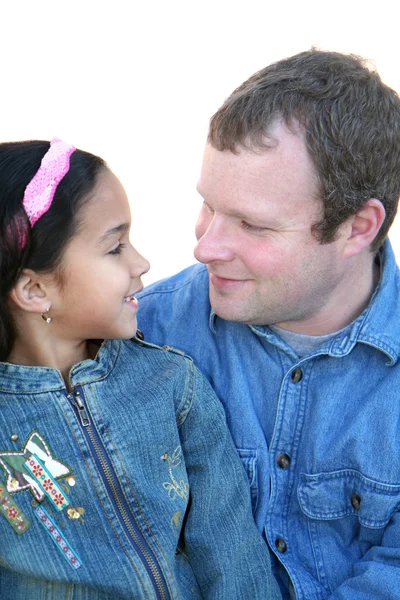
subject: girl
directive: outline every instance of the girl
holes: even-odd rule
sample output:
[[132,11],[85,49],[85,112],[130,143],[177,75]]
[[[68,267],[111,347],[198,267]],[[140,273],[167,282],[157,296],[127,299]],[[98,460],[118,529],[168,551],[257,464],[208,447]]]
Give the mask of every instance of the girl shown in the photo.
[[253,522],[247,481],[229,434],[221,405],[190,359],[173,350],[161,349],[140,340],[136,331],[137,293],[142,287],[141,276],[150,266],[129,242],[130,212],[126,195],[118,179],[99,158],[55,139],[51,143],[39,141],[0,144],[0,517],[0,596],[2,600],[99,600],[136,599],[159,600],[199,598],[228,600],[281,598],[270,571],[268,551]]

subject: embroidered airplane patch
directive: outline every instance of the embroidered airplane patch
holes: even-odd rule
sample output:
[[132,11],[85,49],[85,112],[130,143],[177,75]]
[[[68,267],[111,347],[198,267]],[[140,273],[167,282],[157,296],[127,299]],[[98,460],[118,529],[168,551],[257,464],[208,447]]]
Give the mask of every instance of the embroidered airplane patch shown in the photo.
[[44,499],[46,492],[39,482],[27,468],[26,463],[32,456],[40,461],[48,473],[52,476],[53,480],[66,477],[72,474],[72,470],[66,465],[54,457],[48,444],[38,432],[34,431],[29,434],[21,452],[11,451],[0,452],[0,465],[7,473],[6,488],[8,492],[13,493],[28,489],[33,495],[36,500],[40,502]]

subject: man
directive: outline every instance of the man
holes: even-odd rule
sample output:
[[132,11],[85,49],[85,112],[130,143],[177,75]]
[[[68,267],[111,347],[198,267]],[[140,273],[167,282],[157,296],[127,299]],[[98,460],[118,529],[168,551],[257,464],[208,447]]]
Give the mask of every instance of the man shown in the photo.
[[400,300],[400,277],[387,234],[396,212],[400,188],[400,100],[360,58],[312,49],[262,69],[237,89],[212,118],[198,189],[204,201],[196,227],[198,241],[194,256],[202,263],[146,288],[140,299],[139,325],[148,341],[175,346],[190,355],[210,380],[223,403],[234,440],[249,476],[255,518],[273,553],[275,571],[285,599],[400,599]]

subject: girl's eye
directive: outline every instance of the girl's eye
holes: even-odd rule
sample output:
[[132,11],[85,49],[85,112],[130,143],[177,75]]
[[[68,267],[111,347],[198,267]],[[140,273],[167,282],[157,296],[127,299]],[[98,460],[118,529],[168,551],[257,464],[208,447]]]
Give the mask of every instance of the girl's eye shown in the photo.
[[110,251],[109,254],[116,255],[121,254],[122,249],[127,245],[123,243],[119,243],[117,247]]

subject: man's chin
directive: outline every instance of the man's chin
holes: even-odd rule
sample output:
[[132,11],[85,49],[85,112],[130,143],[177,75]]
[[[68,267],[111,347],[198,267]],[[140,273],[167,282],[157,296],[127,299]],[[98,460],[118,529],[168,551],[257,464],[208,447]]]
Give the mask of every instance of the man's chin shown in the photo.
[[228,305],[224,305],[223,303],[219,302],[213,302],[211,299],[211,305],[213,310],[217,316],[225,320],[230,321],[237,322],[241,322],[245,319],[245,315],[239,313],[238,309]]

